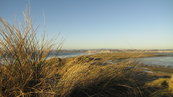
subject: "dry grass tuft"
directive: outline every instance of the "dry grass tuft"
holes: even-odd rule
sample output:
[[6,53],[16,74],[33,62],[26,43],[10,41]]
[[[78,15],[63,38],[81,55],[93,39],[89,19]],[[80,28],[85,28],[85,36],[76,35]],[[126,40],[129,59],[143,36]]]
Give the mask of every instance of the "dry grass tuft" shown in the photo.
[[158,79],[153,81],[146,84],[146,85],[154,87],[161,87],[168,86],[169,78],[160,78]]
[[169,89],[171,92],[172,94],[173,92],[173,74],[171,78],[169,81]]
[[7,21],[2,18],[0,18],[0,54],[1,58],[0,71],[0,85],[1,89],[0,94],[3,97],[28,97],[33,96],[31,97],[42,96],[51,96],[55,95],[56,91],[55,90],[55,86],[58,75],[56,71],[57,71],[57,63],[52,61],[51,63],[47,62],[46,60],[49,53],[52,48],[52,43],[46,43],[45,39],[43,39],[40,43],[37,37],[36,29],[33,27],[31,18],[28,10],[28,12],[24,14],[25,19],[23,25],[19,26],[9,24]]

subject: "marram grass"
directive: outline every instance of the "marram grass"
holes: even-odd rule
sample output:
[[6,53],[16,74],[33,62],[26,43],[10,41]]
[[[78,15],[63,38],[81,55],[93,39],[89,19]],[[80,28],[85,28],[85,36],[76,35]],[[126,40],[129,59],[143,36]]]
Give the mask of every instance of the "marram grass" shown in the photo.
[[55,87],[55,83],[57,83],[53,80],[57,80],[58,75],[56,71],[58,70],[57,65],[59,65],[55,62],[51,62],[51,64],[45,61],[49,53],[52,48],[52,43],[47,44],[44,39],[40,42],[37,37],[36,29],[34,29],[32,22],[32,20],[29,14],[25,14],[24,17],[25,17],[24,22],[21,26],[9,24],[7,21],[2,18],[0,18],[0,54],[1,58],[0,67],[0,88],[1,88],[0,92],[0,96],[5,97],[28,97],[46,96],[48,97],[53,96],[56,94]]

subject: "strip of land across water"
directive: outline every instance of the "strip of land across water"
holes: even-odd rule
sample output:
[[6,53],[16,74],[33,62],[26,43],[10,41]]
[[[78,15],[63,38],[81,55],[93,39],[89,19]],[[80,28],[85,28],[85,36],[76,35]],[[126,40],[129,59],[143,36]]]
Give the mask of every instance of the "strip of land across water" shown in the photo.
[[[144,50],[146,51],[140,50],[71,50],[73,51],[64,50],[62,54],[62,56],[64,52],[66,53],[73,54],[75,54],[75,56],[71,55],[68,58],[68,54],[67,55],[67,57],[62,60],[71,61],[77,59],[79,61],[83,60],[84,62],[95,61],[99,63],[99,65],[118,64],[116,63],[127,61],[134,61],[138,62],[138,65],[136,66],[142,67],[145,71],[149,71],[154,73],[155,72],[169,73],[173,73],[173,64],[172,60],[169,64],[172,64],[172,66],[166,66],[163,64],[154,65],[150,64],[145,64],[145,62],[141,62],[137,59],[150,58],[158,58],[158,57],[163,58],[168,57],[173,58],[173,50]],[[152,60],[150,61],[154,61],[156,60]],[[161,59],[157,59],[159,60]],[[167,61],[166,59],[165,61]]]

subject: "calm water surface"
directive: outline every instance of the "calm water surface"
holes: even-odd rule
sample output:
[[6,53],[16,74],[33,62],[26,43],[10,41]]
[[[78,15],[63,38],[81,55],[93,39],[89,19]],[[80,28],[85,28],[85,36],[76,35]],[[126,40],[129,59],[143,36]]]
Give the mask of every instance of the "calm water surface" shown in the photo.
[[156,65],[165,66],[169,66],[173,67],[173,56],[163,56],[161,57],[152,57],[142,58],[138,58],[137,60],[142,63],[144,64],[151,65]]

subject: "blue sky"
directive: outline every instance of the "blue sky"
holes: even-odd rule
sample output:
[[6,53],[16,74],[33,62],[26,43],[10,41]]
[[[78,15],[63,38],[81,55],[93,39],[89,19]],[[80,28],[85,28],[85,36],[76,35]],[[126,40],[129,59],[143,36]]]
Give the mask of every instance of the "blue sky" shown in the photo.
[[[33,20],[34,25],[40,25],[39,31],[46,30],[50,37],[54,37],[61,33],[61,36],[65,39],[63,47],[65,49],[89,49],[104,48],[127,49],[173,49],[173,0],[30,0],[31,9],[31,13]],[[0,16],[4,18],[8,21],[12,23],[16,16],[19,21],[22,17],[22,13],[28,4],[28,0],[0,0]],[[44,22],[46,25],[45,27]]]

